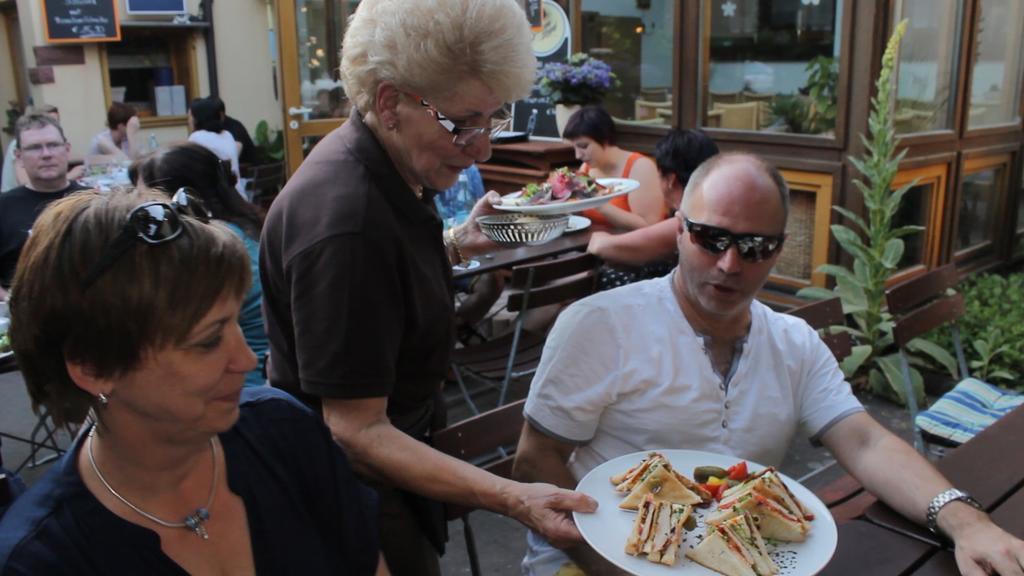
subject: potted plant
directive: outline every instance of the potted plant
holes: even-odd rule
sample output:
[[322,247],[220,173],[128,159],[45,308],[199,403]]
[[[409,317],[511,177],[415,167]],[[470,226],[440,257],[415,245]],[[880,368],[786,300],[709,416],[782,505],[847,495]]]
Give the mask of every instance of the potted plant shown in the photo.
[[570,56],[567,62],[547,62],[537,71],[537,84],[540,94],[556,106],[556,122],[560,135],[569,116],[582,105],[599,103],[607,92],[618,84],[617,78],[608,64],[585,53],[577,53]]

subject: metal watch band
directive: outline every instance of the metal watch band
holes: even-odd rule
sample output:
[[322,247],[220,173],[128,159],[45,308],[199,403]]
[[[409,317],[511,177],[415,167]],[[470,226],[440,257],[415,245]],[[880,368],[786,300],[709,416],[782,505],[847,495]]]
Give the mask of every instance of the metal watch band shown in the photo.
[[965,492],[955,488],[949,488],[935,496],[928,505],[926,517],[926,524],[928,529],[937,534],[941,534],[937,522],[937,518],[941,509],[948,504],[955,501],[962,501],[970,505],[979,510],[983,510],[981,504],[973,497]]

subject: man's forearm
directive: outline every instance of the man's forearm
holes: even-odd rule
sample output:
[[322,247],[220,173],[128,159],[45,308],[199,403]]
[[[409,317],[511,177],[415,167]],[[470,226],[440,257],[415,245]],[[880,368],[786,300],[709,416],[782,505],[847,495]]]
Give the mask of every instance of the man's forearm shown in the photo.
[[924,524],[928,505],[933,497],[950,486],[950,482],[908,444],[889,432],[865,413],[851,415],[828,432],[823,441],[836,457],[840,464],[858,480],[870,492],[911,520]]

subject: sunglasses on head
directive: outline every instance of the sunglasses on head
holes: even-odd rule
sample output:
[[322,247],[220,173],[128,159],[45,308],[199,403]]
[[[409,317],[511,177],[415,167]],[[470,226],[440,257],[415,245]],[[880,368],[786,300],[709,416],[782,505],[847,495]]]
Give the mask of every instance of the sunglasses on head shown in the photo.
[[191,189],[182,187],[172,197],[169,203],[152,201],[142,203],[130,211],[119,235],[113,240],[82,281],[81,289],[85,291],[94,284],[102,274],[138,242],[150,245],[159,245],[173,240],[181,235],[183,228],[180,216],[187,216],[208,224],[211,215]]
[[775,236],[751,234],[736,234],[726,229],[694,222],[688,218],[683,218],[685,229],[691,236],[694,242],[710,253],[716,255],[724,253],[730,246],[735,245],[741,258],[750,262],[759,262],[769,258],[781,248],[785,238],[784,234]]

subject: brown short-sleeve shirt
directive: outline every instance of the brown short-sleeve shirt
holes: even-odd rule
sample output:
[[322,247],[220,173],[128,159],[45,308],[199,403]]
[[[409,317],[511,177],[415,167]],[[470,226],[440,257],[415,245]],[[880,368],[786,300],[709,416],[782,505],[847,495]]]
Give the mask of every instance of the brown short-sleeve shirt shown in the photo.
[[442,227],[429,195],[420,201],[401,178],[390,159],[358,115],[320,141],[273,203],[262,231],[260,258],[263,304],[271,353],[268,374],[272,384],[295,394],[303,393],[321,398],[388,397],[388,413],[396,427],[417,437],[426,431],[433,414],[435,397],[446,373],[454,339],[451,271],[442,241]]

